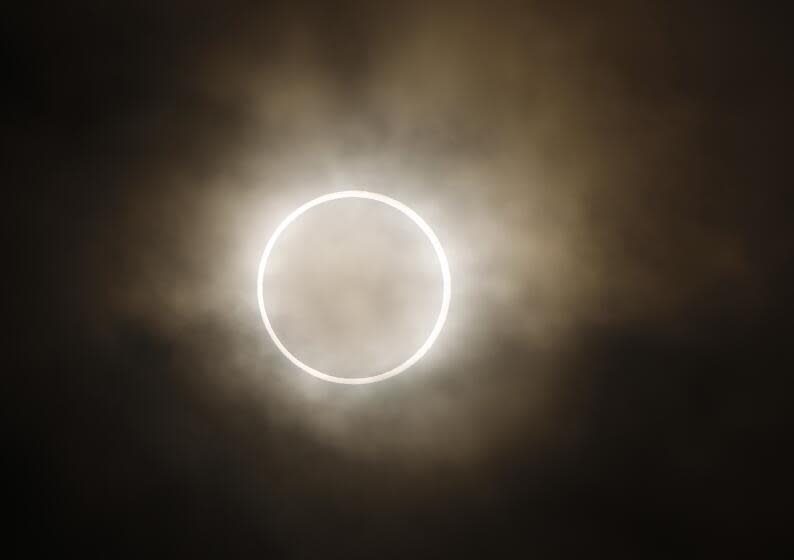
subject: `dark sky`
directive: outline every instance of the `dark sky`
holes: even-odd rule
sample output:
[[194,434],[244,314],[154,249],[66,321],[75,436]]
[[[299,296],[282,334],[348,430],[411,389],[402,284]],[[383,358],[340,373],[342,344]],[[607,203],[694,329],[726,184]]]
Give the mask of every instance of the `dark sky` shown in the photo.
[[[695,557],[760,556],[790,529],[792,461],[784,453],[791,425],[793,234],[791,172],[791,37],[787,18],[773,9],[730,2],[242,2],[118,2],[34,3],[5,17],[3,25],[5,214],[12,258],[8,313],[12,358],[4,376],[3,457],[13,522],[5,527],[27,547],[110,558],[116,556],[318,558]],[[454,285],[448,325],[426,359],[396,378],[361,388],[326,384],[296,370],[275,350],[261,324],[254,296],[257,261],[270,232],[288,212],[314,196],[347,188],[365,188],[401,199],[429,221],[448,252]],[[379,268],[410,260],[406,249],[366,260],[379,290],[392,289]],[[365,333],[404,304],[362,306],[355,325]],[[345,281],[330,264],[322,288],[343,298]],[[317,251],[331,262],[358,262],[349,248]],[[341,350],[328,363],[363,365]],[[368,236],[370,254],[389,234]],[[406,344],[386,343],[397,354]]]

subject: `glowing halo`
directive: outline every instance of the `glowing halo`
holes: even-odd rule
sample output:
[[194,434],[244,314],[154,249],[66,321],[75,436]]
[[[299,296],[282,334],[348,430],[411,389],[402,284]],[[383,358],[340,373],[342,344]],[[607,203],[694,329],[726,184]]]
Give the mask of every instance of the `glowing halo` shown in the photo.
[[[364,384],[378,382],[402,373],[422,358],[436,340],[446,320],[451,296],[451,279],[448,261],[440,242],[431,228],[416,212],[395,199],[377,193],[350,190],[331,193],[316,198],[304,204],[295,210],[282,221],[271,236],[264,250],[259,264],[257,280],[257,295],[261,316],[268,333],[280,352],[295,365],[304,371],[322,380],[343,384]],[[278,238],[293,221],[311,208],[327,202],[346,198],[358,198],[376,201],[387,205],[401,212],[413,221],[429,239],[437,256],[441,268],[443,283],[442,303],[434,326],[429,336],[414,354],[397,366],[385,372],[365,377],[350,378],[338,377],[324,373],[306,364],[293,355],[278,338],[271,324],[264,304],[263,283],[268,259]]]

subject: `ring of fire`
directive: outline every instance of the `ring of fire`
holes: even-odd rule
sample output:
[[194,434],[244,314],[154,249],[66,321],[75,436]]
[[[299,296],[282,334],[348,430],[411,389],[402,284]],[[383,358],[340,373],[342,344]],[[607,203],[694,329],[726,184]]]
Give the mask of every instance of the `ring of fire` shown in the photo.
[[[402,373],[420,360],[435,342],[445,322],[448,312],[451,296],[451,276],[446,255],[436,235],[427,223],[413,210],[397,200],[380,194],[364,191],[351,191],[335,192],[318,197],[304,204],[295,210],[282,221],[271,236],[264,250],[258,267],[257,284],[258,305],[263,322],[269,335],[280,352],[295,365],[307,373],[325,381],[343,384],[364,384],[378,382]],[[438,259],[441,270],[443,285],[442,299],[440,309],[432,331],[423,344],[406,360],[390,370],[364,377],[349,378],[335,376],[320,371],[302,362],[285,347],[275,332],[268,316],[264,300],[263,281],[269,257],[278,239],[288,226],[300,216],[315,206],[331,201],[346,198],[354,198],[367,199],[382,203],[399,211],[412,220],[428,238]]]

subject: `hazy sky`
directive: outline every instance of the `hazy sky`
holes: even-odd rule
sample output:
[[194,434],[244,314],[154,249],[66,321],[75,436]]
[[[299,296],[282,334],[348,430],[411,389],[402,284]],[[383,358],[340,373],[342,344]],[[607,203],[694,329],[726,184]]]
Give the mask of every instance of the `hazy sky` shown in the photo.
[[[782,18],[730,3],[608,2],[597,7],[566,2],[246,3],[172,2],[154,8],[125,3],[31,8],[8,25],[12,88],[4,149],[21,168],[10,177],[26,197],[12,206],[29,234],[16,249],[24,265],[20,355],[32,366],[12,377],[9,434],[31,528],[56,544],[79,534],[99,550],[307,557],[573,556],[631,554],[636,558],[692,551],[704,558],[730,544],[726,535],[752,524],[746,545],[783,522],[761,495],[788,463],[769,463],[786,424],[792,267],[788,140],[790,79],[784,54],[791,45]],[[449,257],[454,289],[448,322],[428,356],[402,375],[369,387],[334,386],[313,378],[290,365],[267,337],[256,306],[256,270],[267,239],[286,214],[315,196],[343,189],[371,189],[409,204],[434,228]],[[402,215],[365,202],[341,202],[314,210],[287,232],[274,256],[269,301],[288,344],[324,367],[359,375],[403,360],[426,336],[438,304],[438,271],[429,245]]]

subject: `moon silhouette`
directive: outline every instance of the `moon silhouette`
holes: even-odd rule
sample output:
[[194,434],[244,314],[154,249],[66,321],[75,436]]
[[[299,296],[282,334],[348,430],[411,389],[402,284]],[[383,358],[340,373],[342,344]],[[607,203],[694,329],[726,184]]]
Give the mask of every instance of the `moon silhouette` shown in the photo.
[[[257,279],[257,296],[260,313],[267,332],[280,352],[296,366],[305,372],[324,381],[349,385],[379,382],[402,373],[419,361],[433,345],[442,329],[447,317],[451,296],[451,277],[447,258],[439,240],[428,224],[413,210],[401,202],[381,194],[364,191],[351,190],[330,193],[311,200],[290,213],[278,226],[268,241],[259,263]],[[386,371],[363,377],[341,377],[320,371],[298,359],[282,342],[277,335],[270,321],[264,301],[264,292],[263,283],[269,257],[280,236],[293,221],[309,210],[324,203],[345,198],[355,198],[372,200],[386,205],[399,211],[413,221],[425,235],[431,243],[439,262],[443,284],[443,290],[440,308],[433,328],[426,340],[410,357],[395,367]]]

